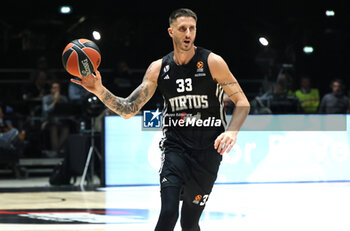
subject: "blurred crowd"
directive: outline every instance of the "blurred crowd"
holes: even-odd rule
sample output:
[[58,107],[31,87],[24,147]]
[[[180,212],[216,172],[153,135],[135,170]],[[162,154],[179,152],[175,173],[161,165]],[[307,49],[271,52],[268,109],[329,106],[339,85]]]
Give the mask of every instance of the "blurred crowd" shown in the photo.
[[[39,57],[37,67],[31,74],[29,83],[22,84],[16,90],[20,91],[21,98],[17,104],[7,99],[0,99],[0,153],[11,151],[18,156],[33,157],[59,157],[64,155],[67,139],[70,134],[84,133],[88,130],[94,129],[98,132],[102,130],[103,116],[112,114],[98,99],[79,86],[69,81],[70,77],[66,74],[67,78],[58,78],[48,69],[46,57]],[[346,86],[343,79],[337,78],[330,81],[329,92],[322,95],[311,77],[307,75],[296,76],[292,71],[292,67],[282,68],[276,76],[262,79],[260,86],[260,94],[250,98],[251,106],[251,114],[341,114],[350,113],[349,99],[350,91]],[[104,85],[114,93],[122,97],[128,96],[142,80],[142,72],[137,72],[129,67],[125,61],[120,61],[111,72],[102,72]],[[161,94],[158,91],[144,109],[152,109],[161,108],[163,104]],[[231,114],[234,109],[234,105],[226,95],[224,99],[226,113]],[[95,120],[94,127],[91,129],[91,119]],[[246,93],[251,89],[243,88]]]
[[[261,94],[254,97],[251,101],[251,114],[350,114],[350,89],[347,89],[343,79],[339,78],[332,79],[329,84],[329,91],[325,94],[321,95],[319,89],[314,85],[310,76],[306,75],[302,75],[298,77],[291,71],[292,67],[282,68],[276,77],[277,78],[265,78],[262,82],[260,89]],[[227,113],[233,113],[234,105],[226,96],[224,100]]]
[[[66,150],[68,137],[72,134],[76,134],[89,135],[92,128],[96,132],[100,132],[103,124],[103,117],[113,113],[109,110],[93,95],[89,93],[80,86],[68,81],[72,77],[65,73],[65,78],[57,77],[54,72],[50,71],[45,57],[39,57],[36,69],[30,73],[30,81],[24,83],[16,84],[14,89],[0,100],[0,156],[5,153],[12,155],[28,157],[64,157]],[[118,95],[126,97],[133,89],[137,81],[141,81],[141,78],[134,77],[132,71],[125,62],[121,61],[116,65],[116,69],[109,72],[104,73],[104,84],[113,92],[118,92]],[[9,87],[4,84],[0,88],[0,93],[8,92]],[[91,127],[92,119],[94,120],[94,128]],[[13,94],[13,99],[7,96]]]

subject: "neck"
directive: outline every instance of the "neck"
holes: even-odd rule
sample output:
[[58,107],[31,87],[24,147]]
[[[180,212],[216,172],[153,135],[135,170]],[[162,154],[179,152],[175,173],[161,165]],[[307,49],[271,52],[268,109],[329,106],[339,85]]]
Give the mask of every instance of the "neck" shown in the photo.
[[183,65],[189,63],[190,59],[191,60],[195,53],[196,47],[194,46],[190,49],[187,51],[182,50],[174,46],[174,60],[177,65]]

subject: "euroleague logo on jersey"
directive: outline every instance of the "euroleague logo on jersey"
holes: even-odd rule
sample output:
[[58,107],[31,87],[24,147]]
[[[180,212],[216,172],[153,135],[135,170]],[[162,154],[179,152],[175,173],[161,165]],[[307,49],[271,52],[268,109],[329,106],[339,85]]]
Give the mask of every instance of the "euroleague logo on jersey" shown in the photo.
[[206,76],[206,74],[202,72],[204,72],[204,62],[202,61],[198,61],[196,65],[197,69],[197,73],[193,76],[197,77]]
[[198,61],[196,65],[197,68],[197,72],[203,72],[203,69],[204,65],[203,61]]

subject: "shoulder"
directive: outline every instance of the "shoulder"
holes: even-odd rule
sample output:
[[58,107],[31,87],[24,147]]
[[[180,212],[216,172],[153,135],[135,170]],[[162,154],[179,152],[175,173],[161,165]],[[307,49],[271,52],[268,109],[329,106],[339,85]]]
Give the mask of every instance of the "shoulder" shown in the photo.
[[227,64],[223,58],[219,55],[215,54],[216,53],[211,52],[208,57],[208,64],[211,74],[215,80],[216,79],[219,77],[225,76],[230,73],[230,71]]
[[214,71],[219,70],[228,70],[228,66],[224,59],[219,55],[215,54],[216,53],[211,52],[208,57],[208,64],[210,69]]
[[149,68],[152,68],[152,71],[159,71],[162,65],[162,59],[160,59],[153,61],[149,66]]
[[207,58],[212,52],[212,51],[202,47],[198,46],[196,48],[196,53],[200,56],[205,57]]
[[153,61],[149,66],[146,71],[145,77],[149,80],[153,82],[157,82],[158,77],[161,69],[162,63],[162,59],[158,59],[158,60]]
[[212,52],[211,52],[208,57],[208,63],[214,65],[219,65],[221,64],[226,63],[223,58],[219,55]]

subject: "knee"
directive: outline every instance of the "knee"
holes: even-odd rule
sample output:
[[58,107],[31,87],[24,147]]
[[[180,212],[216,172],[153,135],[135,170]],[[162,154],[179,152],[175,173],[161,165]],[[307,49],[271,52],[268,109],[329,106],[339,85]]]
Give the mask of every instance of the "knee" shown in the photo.
[[181,218],[180,224],[181,222],[182,231],[200,231],[200,229],[199,225],[197,221],[192,221],[194,220],[190,221],[191,220]]
[[170,222],[174,222],[174,221],[176,222],[178,218],[179,214],[178,210],[177,208],[165,207],[166,208],[162,208],[161,211],[160,216],[165,219],[169,221]]
[[186,228],[182,227],[182,231],[200,231],[200,229],[198,225],[194,227],[192,227],[188,228],[190,227],[184,227]]
[[199,225],[195,225],[197,226],[189,227],[182,227],[182,231],[200,231]]

